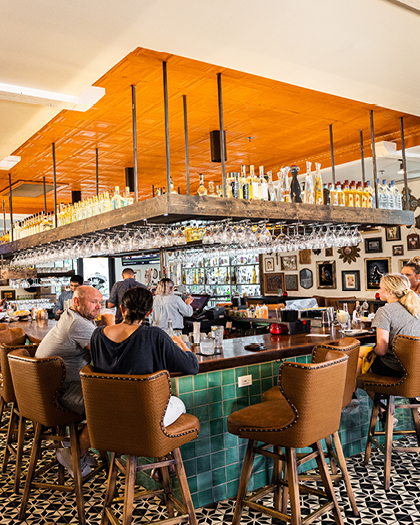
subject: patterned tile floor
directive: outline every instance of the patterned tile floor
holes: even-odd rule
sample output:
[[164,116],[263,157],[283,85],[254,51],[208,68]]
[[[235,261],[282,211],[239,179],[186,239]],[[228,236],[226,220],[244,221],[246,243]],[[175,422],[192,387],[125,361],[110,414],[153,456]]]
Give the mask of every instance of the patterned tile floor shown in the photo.
[[[364,467],[361,453],[348,459],[348,466],[360,514],[358,518],[353,517],[345,492],[342,485],[336,490],[345,523],[351,525],[371,524],[380,525],[403,524],[420,524],[420,456],[413,454],[393,455],[391,490],[387,493],[383,490],[381,478],[384,460],[378,452],[374,452],[370,464]],[[26,523],[31,525],[40,524],[78,524],[73,496],[55,492],[36,492],[30,499]],[[0,524],[19,524],[17,518],[21,497],[13,493],[13,461],[7,474],[0,474]],[[102,500],[105,484],[105,473],[85,486],[84,490],[86,514],[88,524],[99,524],[102,507]],[[218,525],[231,524],[235,500],[227,500],[196,510],[199,524]],[[157,499],[148,504],[138,504],[135,509],[133,523],[143,523],[164,516],[164,509]],[[253,525],[277,525],[283,522],[260,515],[252,511],[245,510],[240,524]],[[334,523],[331,515],[315,522],[330,525]],[[315,497],[315,501],[304,503],[303,514],[308,514],[311,504],[317,502]],[[0,437],[0,450],[3,450],[4,436]],[[408,446],[410,441],[405,438],[399,442]]]

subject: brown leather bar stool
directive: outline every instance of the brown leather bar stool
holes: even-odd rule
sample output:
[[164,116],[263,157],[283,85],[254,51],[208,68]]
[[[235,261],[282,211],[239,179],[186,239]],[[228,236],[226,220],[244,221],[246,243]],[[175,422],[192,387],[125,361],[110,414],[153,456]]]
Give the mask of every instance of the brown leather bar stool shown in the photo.
[[[342,408],[346,407],[351,402],[357,378],[357,370],[360,341],[356,339],[344,337],[338,341],[337,345],[319,345],[313,348],[311,361],[315,363],[321,362],[324,358],[325,351],[338,351],[342,352],[348,356],[348,360]],[[350,480],[347,467],[338,432],[337,430],[330,436],[325,437],[327,447],[327,451],[324,456],[329,459],[332,473],[332,478],[334,481],[343,480],[345,485],[354,516],[359,516],[359,513]],[[269,401],[275,399],[279,399],[284,398],[277,385],[264,393],[262,397],[262,401]],[[298,479],[304,480],[319,479],[319,475],[313,475],[301,474]],[[340,475],[337,471],[337,463],[342,471]],[[333,442],[335,447],[335,452],[333,446]]]
[[[79,459],[80,449],[77,434],[77,424],[84,420],[84,416],[70,411],[60,405],[57,396],[66,375],[66,370],[63,360],[59,357],[40,359],[32,358],[24,347],[13,351],[8,354],[9,364],[18,406],[22,417],[32,421],[35,426],[34,438],[26,480],[19,515],[19,520],[25,519],[28,502],[31,489],[57,490],[75,494],[78,514],[78,520],[80,524],[85,525],[86,521],[85,516],[82,484],[92,478],[103,466],[101,462],[82,480],[80,463]],[[74,485],[65,484],[65,476],[64,467],[58,464],[58,483],[35,482],[37,474],[43,474],[58,463],[55,456],[50,462],[37,470],[37,464],[40,459],[45,448],[41,447],[42,441],[53,442],[53,449],[58,448],[57,443],[70,439],[73,463]],[[65,428],[69,427],[69,436]],[[52,433],[46,433],[50,428]]]
[[[15,471],[14,492],[19,493],[21,470],[25,435],[32,438],[34,433],[26,434],[26,420],[20,414],[14,389],[7,356],[12,351],[17,349],[17,347],[0,344],[0,363],[2,372],[3,380],[2,388],[0,392],[1,397],[4,403],[12,403],[11,407],[5,447],[2,466],[2,472],[6,473],[10,456],[15,457]],[[23,347],[32,356],[36,353],[37,345]]]
[[[404,369],[404,375],[400,378],[382,376],[371,373],[361,374],[358,378],[358,387],[370,392],[375,392],[365,453],[364,464],[368,465],[373,444],[384,453],[385,458],[384,479],[384,489],[389,491],[391,472],[391,458],[392,452],[420,452],[420,425],[418,409],[420,404],[414,400],[420,395],[420,337],[415,337],[403,335],[397,335],[393,341],[393,350]],[[415,430],[394,430],[393,426],[395,406],[395,397],[408,398],[412,401],[408,404],[397,405],[398,409],[411,409],[414,420]],[[406,435],[411,434],[416,435],[418,447],[404,447],[392,446],[393,435]],[[385,431],[375,431],[380,407],[386,408],[386,420]],[[381,444],[376,437],[385,435],[385,444]]]
[[[112,508],[114,502],[124,503],[122,525],[131,524],[134,500],[158,495],[164,499],[170,518],[157,523],[184,523],[197,524],[195,513],[179,448],[197,437],[200,427],[198,419],[190,414],[183,414],[171,425],[165,427],[163,421],[170,397],[170,374],[165,370],[148,375],[119,375],[95,373],[89,364],[82,369],[81,376],[90,439],[93,447],[112,452],[111,466],[106,490],[101,524],[107,524],[110,520],[114,525],[119,523]],[[136,472],[160,467],[162,475],[162,489],[147,491],[143,490],[135,493]],[[184,505],[172,495],[168,466],[174,465]],[[125,474],[125,497],[114,499],[114,495],[117,475],[119,470]],[[154,463],[137,466],[138,457],[158,458]],[[180,514],[174,518],[174,504]],[[126,465],[121,459],[122,454],[127,455]]]
[[[348,357],[341,352],[322,349],[317,351],[319,359],[323,353],[324,362],[305,364],[284,361],[279,370],[279,387],[284,399],[277,399],[256,404],[235,412],[229,416],[227,424],[229,432],[247,440],[248,444],[232,524],[237,525],[240,521],[244,505],[270,516],[297,525],[309,522],[327,512],[332,511],[337,524],[343,524],[342,518],[322,449],[320,440],[336,432],[339,428]],[[256,453],[272,458],[274,462],[272,483],[260,489],[254,494],[246,498],[246,494]],[[322,478],[325,492],[299,483],[297,471],[298,466],[310,459],[315,459]],[[302,520],[299,499],[299,491],[325,498],[329,501],[311,513],[306,520]],[[289,489],[291,514],[286,515],[285,504],[281,505],[281,493],[285,486]],[[258,499],[270,493],[274,494],[274,509],[257,503]],[[311,447],[313,451],[301,459],[297,459],[296,448]],[[285,462],[287,481],[281,478],[280,462]],[[285,454],[279,453],[282,446],[285,450]],[[264,443],[258,447],[258,442]]]

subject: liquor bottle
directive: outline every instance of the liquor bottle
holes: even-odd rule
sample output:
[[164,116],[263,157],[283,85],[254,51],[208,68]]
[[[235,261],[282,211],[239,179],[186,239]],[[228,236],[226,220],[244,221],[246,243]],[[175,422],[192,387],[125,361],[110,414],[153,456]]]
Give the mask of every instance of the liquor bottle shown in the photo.
[[246,173],[246,165],[241,165],[241,174],[242,174],[241,178],[242,198],[248,200],[250,199],[250,185],[249,180]]
[[238,199],[239,197],[239,174],[238,172],[234,172],[234,177],[231,183],[231,188],[232,198]]
[[362,207],[363,203],[363,192],[362,183],[360,182],[358,182],[355,189],[355,199],[354,201],[355,207],[359,207],[358,208]]
[[229,284],[229,271],[227,267],[226,270],[226,278],[225,280],[226,284]]
[[347,180],[345,180],[343,185],[342,188],[344,195],[344,205],[347,207],[353,207],[353,196],[350,196],[350,192],[349,181]]
[[287,167],[281,168],[282,178],[282,202],[290,203],[291,201],[291,193],[290,184],[289,173],[290,169],[289,166],[285,166]]
[[356,207],[356,200],[355,202],[356,196],[356,185],[355,181],[351,181],[350,186],[349,201],[350,205],[353,204],[353,206],[351,207]]
[[327,184],[324,185],[323,190],[323,203],[326,205],[331,205],[331,197],[330,190],[332,185],[330,182],[327,186]]
[[305,187],[305,202],[308,204],[315,204],[314,181],[313,175],[311,169],[311,162],[307,160],[306,164],[307,172],[306,170]]
[[236,269],[234,267],[232,270],[232,276],[231,281],[232,285],[236,285],[237,283],[236,273]]
[[256,268],[254,265],[253,269],[252,278],[252,283],[255,284],[256,284],[257,280],[256,272]]
[[193,283],[195,286],[197,283],[197,275],[196,270],[194,270],[194,274]]
[[250,172],[252,194],[251,198],[254,200],[259,200],[259,183],[258,179],[255,174],[254,168],[254,164],[249,166]]
[[221,185],[217,185],[216,188],[216,192],[218,197],[223,197],[223,186]]
[[367,186],[367,190],[369,194],[367,205],[367,208],[375,208],[376,202],[375,192],[373,187],[370,185],[370,181],[368,181],[365,183]]
[[300,203],[302,202],[301,192],[301,188],[297,177],[300,170],[298,166],[294,165],[292,166],[291,166],[290,170],[292,174],[292,179],[290,187],[291,202]]
[[119,193],[119,187],[117,186],[116,185],[114,194],[111,200],[111,209],[113,210],[122,207],[122,198],[120,194]]
[[174,334],[173,326],[172,323],[172,319],[168,319],[168,326],[166,331],[171,338]]
[[277,199],[276,191],[275,190],[272,178],[272,171],[268,171],[267,176],[268,174],[268,196],[270,201],[276,201]]
[[209,191],[208,196],[211,197],[216,197],[218,196],[215,191],[214,183],[215,182],[211,181],[209,183]]
[[389,183],[388,200],[389,204],[388,208],[391,209],[398,209],[396,208],[395,195],[395,190],[394,192],[395,188],[396,190],[395,181],[392,180],[390,184]]
[[104,211],[106,212],[111,210],[112,208],[112,204],[110,196],[107,190],[104,195]]
[[320,170],[321,164],[319,163],[315,163],[316,170],[315,179],[315,187],[314,191],[315,195],[315,203],[316,205],[320,205],[324,204],[324,194],[323,189],[322,176]]
[[391,181],[392,191],[393,191],[394,203],[395,208],[394,209],[398,210],[402,210],[402,195],[400,191],[396,185],[395,186],[395,181]]
[[338,206],[345,206],[345,200],[344,193],[341,187],[341,185],[342,184],[338,183],[336,185],[337,196]]
[[370,194],[368,190],[368,185],[365,181],[362,193],[361,207],[363,208],[367,208],[368,207],[368,203],[370,196]]
[[389,203],[389,199],[388,194],[389,196],[389,190],[388,188],[386,179],[383,179],[382,184],[383,185],[379,185],[378,198],[379,198],[380,208],[383,209],[388,209]]
[[277,172],[277,177],[278,181],[277,188],[277,199],[275,199],[279,202],[283,202],[283,187],[284,189],[283,176],[282,171],[278,171],[280,172]]
[[197,195],[202,196],[206,196],[208,192],[204,185],[204,174],[200,173],[202,174],[199,174],[200,183],[197,191]]
[[260,200],[267,201],[268,201],[268,184],[265,178],[264,173],[264,167],[260,165],[259,170],[259,194]]
[[178,194],[178,193],[174,186],[174,183],[171,182],[170,187],[170,194]]

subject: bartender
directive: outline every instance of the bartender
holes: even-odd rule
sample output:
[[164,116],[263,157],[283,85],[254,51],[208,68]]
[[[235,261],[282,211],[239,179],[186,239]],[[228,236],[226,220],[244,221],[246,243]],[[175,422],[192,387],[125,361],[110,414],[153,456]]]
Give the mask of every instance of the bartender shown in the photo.
[[54,313],[57,321],[64,310],[65,301],[69,301],[69,306],[71,306],[72,296],[73,298],[73,293],[79,286],[83,285],[84,280],[82,276],[78,275],[75,275],[70,278],[70,290],[66,290],[61,293],[53,309],[53,313]]
[[193,308],[191,304],[194,300],[192,296],[188,296],[184,302],[180,297],[174,294],[174,282],[170,279],[164,277],[158,284],[155,297],[153,303],[152,319],[153,325],[164,329],[168,329],[168,320],[171,318],[173,329],[182,330],[184,326],[183,319],[184,316],[189,317],[193,315]]

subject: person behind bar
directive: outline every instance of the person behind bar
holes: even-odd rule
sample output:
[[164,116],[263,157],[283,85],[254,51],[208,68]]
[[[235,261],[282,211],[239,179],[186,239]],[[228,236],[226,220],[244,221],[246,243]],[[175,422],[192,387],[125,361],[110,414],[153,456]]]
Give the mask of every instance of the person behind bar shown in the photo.
[[117,307],[116,316],[116,323],[122,322],[122,315],[120,307],[124,293],[128,290],[135,287],[141,287],[146,288],[145,286],[134,279],[135,275],[133,270],[130,268],[125,268],[122,273],[123,280],[115,283],[112,288],[108,301],[108,307],[110,308]]
[[420,295],[420,257],[416,256],[406,263],[404,265],[401,271],[401,273],[409,279],[411,288],[416,294]]
[[[41,342],[35,354],[36,358],[48,358],[54,356],[59,356],[63,359],[66,369],[66,376],[58,396],[60,404],[67,409],[80,414],[84,414],[85,410],[80,375],[80,371],[86,364],[90,363],[90,342],[92,334],[96,327],[94,320],[98,317],[101,308],[102,294],[96,289],[90,286],[80,286],[74,292],[72,306],[64,311],[59,320]],[[90,467],[95,464],[94,458],[87,455],[90,445],[90,441],[86,424],[79,436],[82,475],[84,476],[90,473]],[[57,460],[73,474],[70,448],[58,448],[57,453]],[[107,314],[102,316],[102,322],[114,323],[114,315]]]
[[75,275],[70,278],[70,290],[66,290],[61,293],[53,309],[53,314],[55,314],[57,320],[58,319],[66,307],[64,305],[65,301],[69,301],[68,306],[70,307],[72,302],[73,294],[78,287],[83,285],[83,277],[79,275]]
[[181,331],[184,327],[183,316],[191,317],[193,314],[193,309],[191,305],[193,298],[192,296],[188,296],[184,303],[181,297],[174,295],[174,283],[171,279],[165,278],[158,283],[155,297],[153,303],[152,324],[161,328],[164,329],[168,328],[168,320],[171,319],[173,328]]
[[[165,332],[159,328],[142,324],[145,318],[150,315],[153,305],[153,297],[151,292],[143,287],[135,287],[125,292],[121,302],[122,322],[116,325],[97,328],[92,334],[91,343],[91,353],[92,363],[96,372],[135,375],[149,374],[162,370],[190,375],[198,373],[199,365],[196,357],[182,340],[175,336],[171,337]],[[169,426],[186,411],[184,403],[177,397],[171,396],[163,422],[165,426]]]

